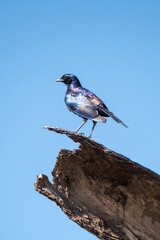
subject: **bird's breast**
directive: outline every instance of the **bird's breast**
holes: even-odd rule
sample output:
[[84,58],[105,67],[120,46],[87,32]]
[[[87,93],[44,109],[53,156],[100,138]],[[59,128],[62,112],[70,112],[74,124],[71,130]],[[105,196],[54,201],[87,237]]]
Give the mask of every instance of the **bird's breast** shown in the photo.
[[74,92],[71,93],[67,94],[66,93],[65,100],[65,101],[68,106],[73,105],[76,107],[77,107],[83,103],[84,101],[85,103],[86,97],[82,94],[84,93],[78,93],[78,94]]

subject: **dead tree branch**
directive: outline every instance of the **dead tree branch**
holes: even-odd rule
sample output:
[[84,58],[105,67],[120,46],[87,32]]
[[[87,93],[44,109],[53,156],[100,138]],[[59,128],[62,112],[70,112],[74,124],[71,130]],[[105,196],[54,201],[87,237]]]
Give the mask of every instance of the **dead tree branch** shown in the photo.
[[55,167],[52,173],[53,177],[53,184],[49,182],[48,177],[44,175],[40,174],[35,184],[35,189],[40,193],[46,196],[51,200],[56,202],[67,215],[72,220],[101,239],[116,240],[160,240],[160,176],[123,156],[108,149],[102,145],[88,138],[76,133],[54,127],[44,127],[49,130],[66,135],[76,142],[80,142],[79,149],[72,151],[62,149],[58,155]]

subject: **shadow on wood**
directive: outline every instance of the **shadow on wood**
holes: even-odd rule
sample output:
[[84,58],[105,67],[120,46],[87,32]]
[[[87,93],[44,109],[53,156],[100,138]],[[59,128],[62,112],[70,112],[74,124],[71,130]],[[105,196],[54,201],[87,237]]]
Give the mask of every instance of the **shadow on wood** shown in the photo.
[[46,196],[57,203],[70,219],[74,221],[87,230],[95,235],[100,239],[117,240],[160,240],[160,179],[159,175],[119,154],[112,151],[106,148],[102,145],[80,134],[54,127],[44,127],[50,130],[61,134],[65,134],[74,141],[80,143],[79,149],[72,151],[61,149],[58,156],[55,167],[52,173],[53,177],[53,184],[49,182],[48,177],[44,175],[40,174],[37,178],[35,185],[35,189],[40,193]]

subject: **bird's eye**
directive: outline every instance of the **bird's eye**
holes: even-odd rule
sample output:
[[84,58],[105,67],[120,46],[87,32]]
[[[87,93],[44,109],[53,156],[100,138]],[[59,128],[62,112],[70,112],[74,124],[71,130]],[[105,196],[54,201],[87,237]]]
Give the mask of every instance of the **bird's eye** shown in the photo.
[[65,81],[66,85],[67,84],[71,83],[71,78],[69,76]]

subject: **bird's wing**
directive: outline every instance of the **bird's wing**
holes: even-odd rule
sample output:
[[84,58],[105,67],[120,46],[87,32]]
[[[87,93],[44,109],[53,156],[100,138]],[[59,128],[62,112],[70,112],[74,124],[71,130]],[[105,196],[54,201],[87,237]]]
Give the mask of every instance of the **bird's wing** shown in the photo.
[[89,98],[91,102],[92,100],[93,105],[94,103],[100,113],[101,116],[101,113],[106,114],[106,116],[108,116],[112,118],[117,122],[121,124],[126,127],[129,127],[125,124],[110,111],[109,110],[100,98],[99,98],[93,93],[88,90],[86,90],[85,95],[88,100]]
[[102,100],[93,93],[90,91],[86,89],[84,89],[84,96],[92,102],[96,107],[101,106],[107,110],[109,109],[107,107]]

